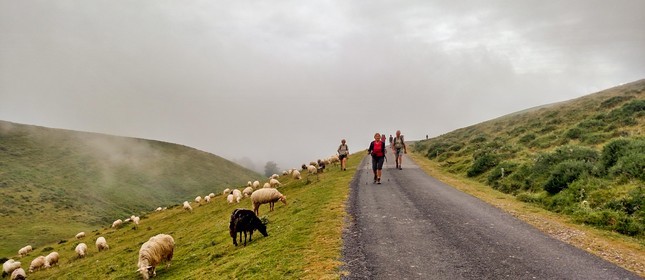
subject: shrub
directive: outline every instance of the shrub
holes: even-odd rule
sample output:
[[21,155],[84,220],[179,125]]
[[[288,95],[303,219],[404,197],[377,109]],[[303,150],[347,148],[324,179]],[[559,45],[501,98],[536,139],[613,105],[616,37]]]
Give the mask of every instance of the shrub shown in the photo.
[[485,135],[479,135],[477,136],[470,141],[470,143],[476,144],[477,143],[482,143],[487,141],[487,139]]
[[519,143],[524,144],[525,144],[529,143],[535,139],[536,139],[536,135],[532,133],[530,133],[523,136],[519,139]]
[[590,174],[594,166],[588,162],[586,162],[579,160],[569,160],[560,163],[552,170],[549,177],[544,185],[544,190],[552,194],[556,194],[568,187],[568,185],[577,179],[586,174]]
[[612,167],[609,171],[610,175],[615,177],[619,177],[623,176],[629,179],[637,179],[645,181],[645,154],[642,153],[638,154],[631,154],[620,158],[615,166]]
[[467,174],[468,177],[473,177],[481,174],[487,171],[498,164],[498,158],[490,152],[484,152],[480,154],[472,156],[474,160],[472,166],[468,169]]
[[616,106],[620,103],[622,103],[633,98],[633,96],[624,96],[620,95],[622,96],[615,96],[608,99],[602,102],[599,107],[602,109],[603,108],[611,108]]
[[570,139],[579,139],[581,136],[583,132],[582,129],[578,128],[577,126],[566,131],[565,136],[566,137]]
[[546,192],[537,192],[539,193],[533,192],[523,192],[516,195],[516,199],[523,202],[538,204],[542,204],[544,200],[546,197]]
[[615,165],[619,158],[625,156],[627,153],[630,142],[628,139],[618,139],[613,141],[612,141],[604,146],[601,155],[601,161],[605,169],[608,169]]

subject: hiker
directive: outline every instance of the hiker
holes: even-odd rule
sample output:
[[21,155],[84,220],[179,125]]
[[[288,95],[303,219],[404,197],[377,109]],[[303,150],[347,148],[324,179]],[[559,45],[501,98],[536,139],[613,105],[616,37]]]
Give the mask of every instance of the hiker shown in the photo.
[[345,171],[346,169],[346,161],[348,157],[349,153],[348,147],[345,139],[342,139],[341,142],[340,146],[339,146],[337,151],[339,156],[339,159],[341,163],[341,170]]
[[390,147],[392,147],[393,141],[393,137],[390,133],[389,139],[389,143]]
[[367,152],[372,156],[372,168],[374,175],[374,183],[381,184],[380,179],[381,181],[382,168],[385,160],[385,156],[386,150],[385,143],[381,141],[381,134],[377,133],[374,136],[374,141],[371,142]]
[[407,148],[404,142],[404,138],[399,129],[396,132],[396,137],[393,139],[393,143],[392,147],[395,154],[396,168],[400,170],[402,170],[402,156],[403,156],[401,152],[403,151],[403,153],[407,154]]

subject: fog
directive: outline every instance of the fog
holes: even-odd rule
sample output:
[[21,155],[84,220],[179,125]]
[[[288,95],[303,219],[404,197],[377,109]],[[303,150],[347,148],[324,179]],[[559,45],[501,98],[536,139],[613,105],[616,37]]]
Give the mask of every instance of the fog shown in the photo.
[[408,140],[430,137],[531,107],[571,99],[645,77],[645,16],[645,0],[594,1],[577,0],[565,1],[312,1],[22,1],[0,0],[0,120],[44,126],[166,141],[189,146],[262,169],[267,161],[275,161],[282,170],[334,154],[342,138],[346,138],[351,152],[366,149],[375,131],[390,135],[399,128]]

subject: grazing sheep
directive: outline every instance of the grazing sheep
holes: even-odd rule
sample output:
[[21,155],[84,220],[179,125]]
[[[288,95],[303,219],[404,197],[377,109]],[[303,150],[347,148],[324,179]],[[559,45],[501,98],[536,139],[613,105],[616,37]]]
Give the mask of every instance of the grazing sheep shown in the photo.
[[215,194],[214,193],[210,193],[208,196],[211,198],[215,197]]
[[195,201],[197,204],[201,204],[202,198],[201,196],[197,196],[195,199]]
[[183,204],[183,209],[188,211],[192,213],[193,210],[189,203],[186,201],[184,201]]
[[301,169],[302,171],[303,169],[303,171],[308,169],[308,165],[302,164]]
[[26,278],[26,274],[24,270],[24,269],[20,268],[15,269],[11,274],[11,280],[25,280]]
[[227,202],[230,204],[234,202],[234,196],[233,194],[229,194],[227,197]]
[[12,259],[10,259],[3,263],[3,270],[2,277],[4,277],[8,275],[11,275],[13,271],[21,267],[21,262],[18,262]]
[[276,187],[281,186],[281,183],[276,179],[270,179],[269,183],[272,188],[278,188]]
[[29,268],[29,272],[33,272],[37,270],[42,268],[45,264],[45,257],[43,256],[39,256],[32,260],[32,261]]
[[58,263],[60,257],[59,253],[54,251],[55,252],[52,252],[45,257],[45,261],[44,268],[49,268],[54,265]]
[[292,178],[297,180],[301,179],[301,175],[299,171],[297,170],[293,170],[292,174]]
[[230,194],[230,189],[229,188],[225,188],[227,189],[223,190],[223,195],[227,195]]
[[97,238],[96,243],[95,242],[97,250],[100,252],[104,250],[108,250],[109,248],[108,244],[107,243],[105,238],[101,236],[102,237]]
[[121,219],[117,219],[117,220],[113,222],[112,227],[113,228],[118,228],[122,226],[123,222]]
[[278,174],[274,174],[269,178],[272,179],[278,179],[279,177],[279,175]]
[[252,186],[253,186],[254,189],[258,189],[260,186],[260,182],[256,180],[257,181],[254,181]]
[[167,262],[166,268],[170,267],[173,256],[175,243],[172,236],[165,234],[159,234],[152,237],[142,245],[139,252],[138,265],[138,271],[143,277],[146,280],[150,277],[156,275],[156,266],[163,262]]
[[252,193],[253,192],[253,188],[252,187],[248,187],[246,188],[242,191],[242,192],[245,197],[249,197]]
[[287,204],[286,197],[280,193],[277,189],[267,188],[259,189],[253,192],[251,198],[253,205],[255,214],[259,216],[259,208],[261,204],[269,203],[270,211],[274,211],[274,203],[278,201],[282,201],[285,205]]
[[204,200],[206,203],[210,203],[211,197],[210,196],[206,196],[205,195]]
[[124,220],[123,221],[124,224],[127,223],[131,221],[131,218],[128,218]]
[[136,225],[139,225],[140,219],[140,217],[138,216],[134,216],[136,217],[132,218],[132,222]]
[[271,188],[271,186],[269,182],[268,182],[264,184],[263,187],[264,188]]
[[162,211],[162,207],[159,207],[154,210],[156,211]]
[[317,174],[317,169],[315,165],[310,165],[308,166],[307,167],[308,173],[311,174]]
[[324,172],[326,166],[326,162],[319,159],[317,163],[318,163],[318,171],[320,172]]
[[247,182],[247,187],[252,187],[252,182],[250,181]]
[[20,249],[19,249],[18,253],[20,257],[23,257],[30,253],[33,249],[31,245],[28,245],[24,247]]
[[234,189],[232,192],[232,193],[236,198],[239,197],[241,198],[242,196],[242,192],[237,189]]
[[86,244],[84,243],[79,243],[75,248],[75,252],[76,252],[79,258],[84,258],[87,253],[87,249],[88,249]]
[[85,237],[85,232],[80,232],[76,234],[75,237],[77,239],[81,239]]
[[253,211],[245,209],[235,209],[231,215],[229,226],[229,232],[235,246],[239,245],[238,244],[236,238],[238,232],[239,234],[240,244],[242,241],[242,233],[244,233],[244,246],[246,246],[247,240],[247,231],[249,235],[249,242],[253,241],[252,240],[252,236],[253,232],[257,229],[266,237],[268,236],[265,225],[261,221],[255,214]]

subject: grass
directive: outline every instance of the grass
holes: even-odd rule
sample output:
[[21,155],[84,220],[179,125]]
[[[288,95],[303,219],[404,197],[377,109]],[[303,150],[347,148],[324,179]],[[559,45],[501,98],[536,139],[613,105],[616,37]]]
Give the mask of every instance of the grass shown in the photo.
[[[139,275],[135,273],[139,247],[150,237],[159,233],[167,233],[174,237],[176,244],[175,254],[170,269],[160,265],[157,270],[157,277],[161,279],[339,279],[342,228],[345,216],[345,203],[348,197],[350,181],[361,159],[359,156],[349,156],[348,171],[339,171],[337,167],[328,167],[328,171],[309,179],[295,180],[282,176],[279,180],[284,184],[278,189],[287,196],[288,205],[276,204],[275,211],[269,213],[267,204],[260,207],[260,217],[265,216],[270,220],[266,227],[270,236],[264,237],[256,231],[253,241],[245,246],[234,247],[228,232],[229,214],[236,208],[252,209],[248,197],[239,204],[228,204],[220,193],[210,203],[197,206],[193,203],[193,213],[186,212],[178,205],[170,207],[165,211],[148,213],[142,216],[142,220],[138,228],[128,223],[121,229],[102,228],[89,232],[84,240],[89,248],[89,255],[82,259],[77,259],[73,250],[79,242],[73,238],[65,239],[63,244],[43,244],[28,256],[20,259],[25,268],[34,257],[56,250],[61,256],[60,264],[50,269],[28,274],[29,279],[140,279]],[[110,247],[109,251],[97,252],[93,241],[99,236],[105,236]]]

